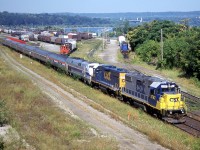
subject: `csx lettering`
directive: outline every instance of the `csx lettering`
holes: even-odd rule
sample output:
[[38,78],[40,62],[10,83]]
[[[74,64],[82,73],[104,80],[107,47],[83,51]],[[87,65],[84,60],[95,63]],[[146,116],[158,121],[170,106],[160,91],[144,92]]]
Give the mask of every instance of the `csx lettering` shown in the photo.
[[111,80],[111,76],[110,78],[111,73],[109,72],[105,72],[104,74],[104,78],[107,80]]

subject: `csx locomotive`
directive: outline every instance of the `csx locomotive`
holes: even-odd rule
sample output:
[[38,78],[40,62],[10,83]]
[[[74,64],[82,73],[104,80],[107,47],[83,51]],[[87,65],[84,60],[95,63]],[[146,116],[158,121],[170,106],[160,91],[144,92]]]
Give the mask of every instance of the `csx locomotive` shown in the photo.
[[50,52],[31,46],[13,41],[9,39],[4,39],[2,43],[6,46],[10,47],[21,53],[36,59],[44,63],[50,63],[54,67],[64,70],[69,75],[77,77],[86,83],[92,86],[100,89],[105,92],[110,94],[126,102],[140,106],[149,113],[157,115],[160,118],[168,122],[173,123],[181,123],[185,121],[184,117],[186,114],[186,106],[181,96],[179,87],[176,83],[155,77],[145,75],[136,71],[128,71],[125,69],[110,65],[105,64],[101,64],[94,62],[89,62],[83,59],[79,58],[68,57]]

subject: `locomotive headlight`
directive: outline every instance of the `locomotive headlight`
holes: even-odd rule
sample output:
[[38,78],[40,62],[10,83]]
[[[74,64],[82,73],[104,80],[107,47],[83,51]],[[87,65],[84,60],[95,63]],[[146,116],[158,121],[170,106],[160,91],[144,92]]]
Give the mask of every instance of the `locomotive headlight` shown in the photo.
[[171,114],[172,114],[172,111],[168,112]]
[[170,101],[173,102],[177,102],[178,100],[178,98],[170,98]]

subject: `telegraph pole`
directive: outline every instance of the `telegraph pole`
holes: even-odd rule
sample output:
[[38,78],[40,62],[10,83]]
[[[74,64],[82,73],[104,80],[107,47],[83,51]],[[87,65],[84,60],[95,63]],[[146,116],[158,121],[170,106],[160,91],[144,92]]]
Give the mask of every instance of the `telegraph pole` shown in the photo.
[[163,62],[163,32],[161,28],[161,59]]
[[102,41],[103,42],[102,45],[103,43],[102,47],[103,51],[104,49],[104,39],[105,29],[104,27],[102,34]]

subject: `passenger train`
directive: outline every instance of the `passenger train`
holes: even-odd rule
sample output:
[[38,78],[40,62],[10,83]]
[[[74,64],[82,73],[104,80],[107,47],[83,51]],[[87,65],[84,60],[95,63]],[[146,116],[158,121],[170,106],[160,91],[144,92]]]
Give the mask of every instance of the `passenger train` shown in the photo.
[[44,63],[50,64],[54,67],[61,69],[71,76],[76,76],[87,84],[100,89],[105,92],[116,97],[121,100],[128,102],[137,106],[141,106],[144,110],[151,114],[153,114],[166,121],[170,123],[181,123],[185,121],[184,117],[186,114],[186,105],[180,93],[180,88],[176,83],[155,77],[145,75],[139,72],[135,71],[131,71],[111,65],[104,64],[100,64],[95,62],[89,62],[83,59],[79,58],[69,57],[42,50],[36,47],[16,42],[9,39],[3,39],[2,44],[12,48],[19,52],[36,59]]

